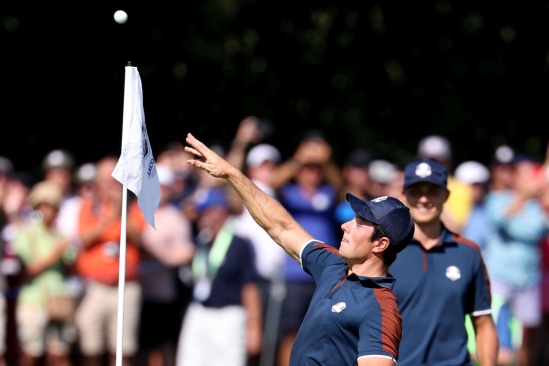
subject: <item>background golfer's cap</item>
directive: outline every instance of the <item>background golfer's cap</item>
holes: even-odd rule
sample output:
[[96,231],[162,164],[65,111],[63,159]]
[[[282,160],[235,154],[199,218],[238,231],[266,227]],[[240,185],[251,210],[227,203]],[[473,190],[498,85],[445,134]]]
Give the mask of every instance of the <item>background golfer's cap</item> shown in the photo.
[[448,174],[446,168],[438,161],[431,159],[418,159],[406,165],[405,170],[404,184],[402,188],[406,189],[412,185],[421,182],[428,182],[436,185],[446,190],[447,188],[447,182]]
[[375,224],[380,226],[390,240],[391,245],[395,246],[397,252],[402,251],[409,243],[412,240],[414,232],[414,223],[408,209],[402,202],[395,198],[387,196],[381,197],[368,201],[364,201],[347,192],[346,198],[354,212],[365,219]]

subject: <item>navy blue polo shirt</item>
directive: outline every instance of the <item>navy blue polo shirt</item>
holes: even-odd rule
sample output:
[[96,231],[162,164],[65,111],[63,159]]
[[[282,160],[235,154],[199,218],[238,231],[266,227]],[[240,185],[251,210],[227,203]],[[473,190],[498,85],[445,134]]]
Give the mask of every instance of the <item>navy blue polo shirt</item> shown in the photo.
[[491,301],[488,276],[478,245],[458,235],[452,233],[443,227],[440,244],[426,251],[415,238],[397,257],[396,261],[391,265],[390,270],[397,280],[393,289],[403,321],[403,331],[400,346],[399,366],[472,365],[467,348],[467,335],[465,325],[465,314],[474,316],[491,314]]
[[395,281],[394,277],[364,277],[353,274],[348,275],[348,266],[339,255],[338,249],[312,240],[303,247],[301,255],[302,268],[313,277],[317,286],[314,294],[291,351],[290,364],[295,366],[312,365],[357,365],[360,358],[367,357],[384,357],[397,361],[402,324],[395,297],[391,290]]

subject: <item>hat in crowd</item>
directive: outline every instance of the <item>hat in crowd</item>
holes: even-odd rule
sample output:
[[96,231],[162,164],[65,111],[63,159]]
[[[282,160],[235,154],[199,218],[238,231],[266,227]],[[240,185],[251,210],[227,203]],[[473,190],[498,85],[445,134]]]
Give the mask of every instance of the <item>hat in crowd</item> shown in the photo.
[[369,165],[369,175],[371,180],[377,183],[385,184],[389,184],[395,179],[397,171],[397,167],[393,164],[388,161],[384,160],[373,160]]
[[164,164],[157,164],[156,166],[159,182],[161,185],[165,185],[168,186],[173,184],[175,180],[175,174],[171,168]]
[[443,161],[449,161],[452,157],[452,153],[450,141],[446,138],[442,136],[436,135],[431,135],[424,138],[419,142],[418,147],[417,158],[430,158]]
[[504,164],[512,164],[515,158],[515,154],[514,149],[507,145],[503,145],[501,146],[500,146],[495,150],[493,155],[492,155],[490,163],[493,165]]
[[95,180],[97,172],[95,164],[90,162],[91,163],[86,163],[82,165],[78,168],[74,174],[74,181],[77,185],[81,185],[93,183]]
[[247,166],[251,167],[260,166],[263,162],[268,161],[275,163],[279,163],[281,159],[280,153],[277,148],[269,144],[259,144],[250,149],[248,153],[246,158],[246,162]]
[[47,203],[53,205],[51,206],[59,207],[63,198],[62,192],[60,187],[56,184],[48,181],[43,181],[34,185],[28,197],[28,201],[33,208],[36,208],[39,204],[43,203]]
[[72,170],[74,166],[74,160],[71,154],[64,150],[56,149],[58,150],[54,150],[47,154],[42,163],[42,167],[45,172],[52,169],[60,168],[61,169]]
[[447,189],[447,182],[448,174],[446,168],[438,161],[433,159],[423,158],[424,159],[419,159],[407,164],[404,170],[404,181],[403,188],[405,189],[416,183],[422,182],[426,182],[434,184],[444,189]]
[[380,226],[390,240],[391,245],[395,246],[397,252],[402,251],[409,243],[412,239],[414,234],[414,222],[409,212],[409,208],[404,205],[401,201],[395,198],[387,196],[381,197],[368,201],[364,201],[347,192],[346,198],[354,212],[365,219],[375,224]]
[[0,156],[0,173],[2,173],[8,175],[14,171],[14,166],[11,160],[4,156]]
[[369,150],[362,148],[356,148],[350,152],[345,161],[345,165],[353,166],[358,167],[368,167],[372,160],[373,160],[373,156]]
[[194,204],[195,208],[198,212],[202,212],[210,208],[215,207],[220,207],[229,208],[228,200],[223,190],[219,188],[205,188],[197,190],[194,196]]
[[467,161],[460,164],[456,169],[454,173],[454,177],[459,180],[466,183],[471,184],[479,183],[486,184],[490,179],[490,175],[489,171],[487,167],[481,163],[476,161]]
[[542,163],[541,159],[534,155],[528,154],[517,154],[514,156],[513,163],[516,164],[522,162],[529,162],[533,163],[540,164]]

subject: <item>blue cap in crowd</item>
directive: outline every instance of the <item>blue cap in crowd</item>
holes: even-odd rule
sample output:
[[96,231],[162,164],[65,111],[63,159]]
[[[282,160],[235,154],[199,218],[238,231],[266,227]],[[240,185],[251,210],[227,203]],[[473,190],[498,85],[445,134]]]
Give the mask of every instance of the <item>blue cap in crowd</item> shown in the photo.
[[436,160],[427,158],[423,158],[414,161],[406,165],[403,188],[405,189],[416,183],[422,182],[426,182],[434,184],[444,189],[447,189],[447,182],[448,174],[446,168],[441,163]]
[[222,189],[216,188],[210,188],[208,189],[200,189],[196,191],[194,198],[194,202],[195,208],[198,212],[202,212],[210,208],[215,207],[221,207],[228,208],[229,204],[227,198],[225,194]]
[[391,245],[395,246],[396,251],[399,252],[405,248],[413,238],[414,230],[414,223],[408,209],[402,202],[395,198],[387,196],[381,197],[368,201],[364,201],[347,192],[346,198],[354,212],[365,219],[375,224],[380,226],[390,240]]

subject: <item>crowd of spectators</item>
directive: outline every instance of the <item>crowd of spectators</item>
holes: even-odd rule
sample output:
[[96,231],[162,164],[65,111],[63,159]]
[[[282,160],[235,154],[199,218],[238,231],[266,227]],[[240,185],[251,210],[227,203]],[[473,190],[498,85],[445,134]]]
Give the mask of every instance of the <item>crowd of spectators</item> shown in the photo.
[[[232,187],[200,170],[189,169],[183,143],[176,140],[160,150],[156,158],[162,198],[155,214],[156,230],[146,223],[133,198],[128,203],[125,299],[123,337],[123,365],[212,365],[287,366],[291,348],[315,288],[314,281],[254,222]],[[54,149],[43,160],[38,178],[13,166],[9,156],[0,156],[0,221],[1,249],[0,278],[0,365],[114,365],[116,351],[118,276],[121,227],[122,187],[111,175],[118,157],[109,156],[77,166],[73,153]],[[447,228],[479,244],[491,282],[493,314],[500,341],[499,365],[529,365],[549,363],[543,342],[549,341],[549,160],[521,154],[508,146],[500,146],[484,161],[454,162],[450,140],[434,135],[423,138],[414,153],[416,157],[440,160],[450,174],[448,185],[450,196],[441,218]],[[289,158],[284,160],[276,146],[267,143],[259,119],[249,116],[241,122],[226,151],[219,145],[212,148],[241,170],[262,190],[277,199],[308,232],[319,240],[338,249],[341,235],[340,225],[355,216],[344,196],[347,191],[364,200],[387,195],[402,198],[403,167],[378,157],[365,147],[352,150],[341,164],[335,163],[329,141],[320,131],[308,131]],[[475,356],[474,342],[470,342],[470,352]]]

